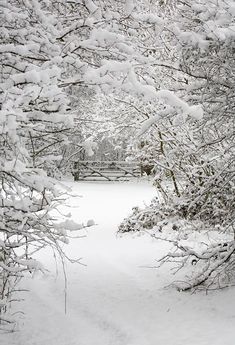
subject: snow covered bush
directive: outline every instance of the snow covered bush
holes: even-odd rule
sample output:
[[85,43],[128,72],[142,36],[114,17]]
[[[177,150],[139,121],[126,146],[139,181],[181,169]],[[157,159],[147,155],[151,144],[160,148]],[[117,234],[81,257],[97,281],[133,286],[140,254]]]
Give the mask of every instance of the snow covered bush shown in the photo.
[[161,216],[161,212],[159,208],[159,203],[158,203],[154,200],[153,199],[149,207],[147,207],[143,210],[142,210],[138,207],[134,207],[132,211],[133,211],[131,215],[127,218],[123,220],[123,221],[119,226],[119,232],[122,233],[134,231],[140,231],[152,229],[155,226],[159,225],[161,220],[162,220]]

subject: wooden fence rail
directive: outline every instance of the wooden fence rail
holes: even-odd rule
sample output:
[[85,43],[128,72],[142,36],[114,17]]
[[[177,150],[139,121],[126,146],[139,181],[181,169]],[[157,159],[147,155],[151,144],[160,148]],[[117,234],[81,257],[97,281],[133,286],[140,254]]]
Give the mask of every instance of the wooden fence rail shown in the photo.
[[137,178],[142,175],[142,171],[140,163],[136,162],[114,161],[78,161],[74,163],[72,172],[75,181],[81,180],[92,181],[100,180],[113,181],[129,180],[132,178]]

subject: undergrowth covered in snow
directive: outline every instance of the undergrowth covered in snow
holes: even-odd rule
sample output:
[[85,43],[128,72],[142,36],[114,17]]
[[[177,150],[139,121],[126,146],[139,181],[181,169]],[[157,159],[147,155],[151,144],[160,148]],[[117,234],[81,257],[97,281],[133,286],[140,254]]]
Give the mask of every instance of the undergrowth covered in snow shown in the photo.
[[172,250],[161,258],[158,266],[168,262],[174,263],[174,272],[184,271],[186,276],[184,280],[176,284],[177,288],[184,291],[199,288],[211,289],[224,287],[233,284],[234,280],[235,256],[234,237],[234,231],[232,226],[222,226],[219,222],[215,223],[216,219],[211,216],[211,211],[205,212],[205,219],[200,212],[198,217],[195,217],[194,211],[185,213],[185,203],[183,204],[175,197],[175,202],[171,203],[160,202],[158,198],[154,198],[149,205],[144,208],[134,207],[131,214],[120,223],[118,232],[121,234],[132,232],[137,232],[144,234],[148,233],[154,239],[160,241],[164,241],[172,244]]

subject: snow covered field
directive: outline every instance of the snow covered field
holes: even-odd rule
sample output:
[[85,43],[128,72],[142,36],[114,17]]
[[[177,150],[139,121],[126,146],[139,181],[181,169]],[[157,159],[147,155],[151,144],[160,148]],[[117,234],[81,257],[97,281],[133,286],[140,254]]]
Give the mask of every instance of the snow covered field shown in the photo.
[[155,264],[155,260],[167,251],[166,244],[157,242],[148,236],[126,235],[120,238],[116,234],[118,224],[130,211],[133,206],[147,204],[156,193],[148,183],[70,183],[74,192],[83,196],[70,199],[72,218],[78,222],[94,219],[97,225],[88,229],[86,237],[75,240],[67,246],[66,252],[73,257],[83,257],[84,266],[76,264],[67,264],[68,287],[67,292],[67,314],[64,313],[64,283],[62,274],[55,275],[53,258],[44,251],[40,259],[50,269],[50,273],[27,278],[21,283],[30,290],[20,308],[26,315],[21,319],[20,332],[8,334],[0,334],[0,345],[183,345],[235,345],[235,308],[234,289],[214,292],[207,295],[203,293],[191,294],[178,292],[172,288],[163,288],[174,280],[167,265],[158,270],[145,268]]

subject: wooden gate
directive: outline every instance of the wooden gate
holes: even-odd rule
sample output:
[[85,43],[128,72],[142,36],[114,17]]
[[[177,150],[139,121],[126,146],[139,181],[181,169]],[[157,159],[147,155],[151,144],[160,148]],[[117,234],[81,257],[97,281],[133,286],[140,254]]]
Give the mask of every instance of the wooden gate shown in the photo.
[[132,178],[137,178],[141,176],[141,168],[139,162],[111,161],[78,161],[73,163],[74,164],[72,173],[75,181],[81,180],[92,181],[102,180],[111,181],[126,181]]

